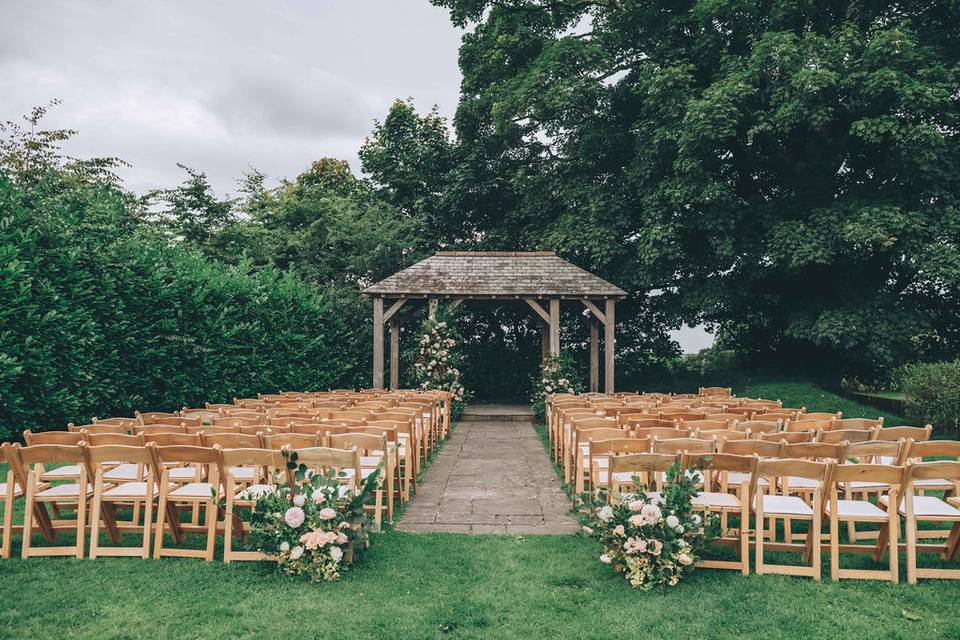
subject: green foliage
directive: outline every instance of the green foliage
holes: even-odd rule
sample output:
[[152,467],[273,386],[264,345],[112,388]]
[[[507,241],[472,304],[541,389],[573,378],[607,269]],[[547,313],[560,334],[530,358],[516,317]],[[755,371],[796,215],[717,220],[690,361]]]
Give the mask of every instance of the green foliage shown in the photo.
[[880,3],[629,2],[433,0],[468,30],[459,54],[464,77],[456,121],[459,147],[446,198],[478,243],[494,248],[553,248],[631,291],[660,293],[623,302],[617,318],[642,319],[617,339],[628,370],[639,353],[670,355],[648,337],[680,323],[706,322],[724,335],[728,347],[751,354],[760,362],[788,361],[795,367],[876,375],[907,359],[954,357],[960,350],[956,319],[960,294],[960,48],[950,34],[960,30],[960,14],[948,3]]
[[949,362],[908,364],[902,367],[896,372],[895,377],[906,396],[906,409],[908,416],[921,424],[933,424],[935,432],[956,438],[960,437],[960,360]]
[[326,388],[354,384],[366,377],[356,363],[364,361],[348,350],[350,331],[332,307],[329,297],[306,285],[294,275],[269,268],[255,270],[247,260],[230,267],[210,260],[187,246],[171,242],[143,223],[136,201],[115,183],[104,162],[63,162],[48,146],[55,135],[35,131],[33,138],[7,135],[0,173],[0,313],[0,424],[14,432],[62,428],[67,421],[84,422],[94,415],[129,415],[136,409],[170,409],[278,389]]
[[552,355],[545,359],[540,368],[540,374],[531,377],[531,409],[537,419],[543,422],[546,414],[546,400],[548,396],[553,394],[580,393],[584,388],[582,378],[577,369],[575,360],[570,353],[562,351],[556,355]]
[[452,393],[452,416],[456,420],[471,396],[460,380],[460,369],[462,358],[459,345],[463,341],[450,316],[442,316],[435,319],[427,318],[422,325],[418,340],[417,356],[414,365],[414,376],[419,388],[425,390],[441,390]]
[[186,180],[178,187],[150,192],[144,198],[148,205],[158,205],[162,208],[155,216],[160,227],[168,231],[175,237],[194,246],[200,247],[210,241],[214,234],[218,232],[234,221],[234,200],[222,200],[216,197],[205,173],[190,168],[182,164],[177,165],[188,174]]

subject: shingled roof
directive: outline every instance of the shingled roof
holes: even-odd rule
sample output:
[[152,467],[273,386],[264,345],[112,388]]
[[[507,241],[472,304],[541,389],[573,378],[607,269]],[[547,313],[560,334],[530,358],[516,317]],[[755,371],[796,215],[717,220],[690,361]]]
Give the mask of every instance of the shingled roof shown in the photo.
[[621,298],[626,296],[626,292],[603,279],[559,257],[553,252],[439,252],[433,256],[404,269],[365,289],[362,294],[374,297],[450,297],[483,298],[549,297],[574,298]]

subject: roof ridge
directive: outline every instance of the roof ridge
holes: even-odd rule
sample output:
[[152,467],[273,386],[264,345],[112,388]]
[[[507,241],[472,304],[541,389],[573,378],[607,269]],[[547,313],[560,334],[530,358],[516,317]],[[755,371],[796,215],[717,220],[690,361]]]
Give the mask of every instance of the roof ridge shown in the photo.
[[530,251],[526,252],[520,251],[437,251],[434,256],[471,257],[551,257],[556,256],[555,251]]

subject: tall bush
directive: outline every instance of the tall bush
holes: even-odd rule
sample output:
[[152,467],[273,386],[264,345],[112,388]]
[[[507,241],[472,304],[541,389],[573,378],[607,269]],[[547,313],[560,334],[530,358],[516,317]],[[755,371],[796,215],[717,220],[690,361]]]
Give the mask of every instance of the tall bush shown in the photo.
[[906,365],[898,370],[896,377],[906,397],[907,416],[921,424],[932,424],[937,432],[960,437],[960,359],[950,362],[928,363],[918,363]]

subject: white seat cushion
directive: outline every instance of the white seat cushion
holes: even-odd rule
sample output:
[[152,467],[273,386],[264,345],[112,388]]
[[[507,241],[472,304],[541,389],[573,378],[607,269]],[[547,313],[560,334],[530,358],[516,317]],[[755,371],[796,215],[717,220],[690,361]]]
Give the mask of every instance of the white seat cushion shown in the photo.
[[[869,501],[837,499],[837,514],[839,517],[864,518],[869,518],[883,520],[887,520],[887,513]],[[826,505],[827,513],[832,513],[832,504],[828,501]]]
[[790,476],[785,478],[788,489],[803,490],[814,490],[820,486],[820,481],[802,477],[794,477]]
[[197,473],[197,468],[190,466],[192,467],[172,467],[168,469],[168,476],[171,480],[186,481],[195,480]]
[[812,516],[812,509],[801,498],[794,496],[764,495],[754,496],[754,507],[756,508],[758,499],[762,500],[763,510],[765,515],[803,516]]
[[104,480],[108,482],[123,481],[129,481],[131,482],[139,480],[138,469],[138,465],[134,463],[123,463],[106,472],[103,476]]
[[276,490],[276,485],[270,484],[256,484],[250,486],[236,494],[235,499],[242,500],[256,500],[263,496]]
[[[931,496],[914,496],[913,501],[915,517],[919,518],[926,517],[944,517],[960,519],[960,510],[937,497]],[[898,512],[902,515],[906,515],[905,504],[901,499]],[[880,496],[879,501],[885,505],[889,504],[889,496]]]
[[55,469],[45,470],[41,478],[53,480],[78,478],[80,472],[80,465],[65,465]]
[[382,456],[361,456],[360,461],[361,467],[375,467],[380,464],[384,461]]
[[252,467],[230,467],[229,472],[235,479],[244,482],[254,481],[256,473],[255,469]]
[[[743,472],[728,472],[727,477],[728,486],[732,487],[741,485],[745,482],[749,483],[751,479],[751,474]],[[769,482],[767,478],[761,477],[757,481],[757,486],[768,486]]]
[[168,494],[171,498],[205,498],[210,499],[213,495],[213,485],[206,482],[192,482],[183,485]]
[[913,486],[925,489],[938,488],[945,490],[953,488],[954,484],[952,481],[944,479],[921,479],[913,481]]
[[[0,495],[5,497],[8,487],[7,483],[0,483]],[[14,484],[13,488],[14,496],[18,496],[22,495],[21,488],[19,484]]]
[[[126,482],[103,492],[104,497],[113,498],[142,498],[147,496],[147,482]],[[159,492],[155,484],[154,485],[153,496],[157,495]]]
[[[37,493],[36,498],[58,497],[69,498],[76,498],[79,494],[79,485],[76,483],[67,483],[53,486]],[[88,484],[87,491],[88,494],[92,492],[92,488]]]
[[868,490],[885,489],[889,487],[888,483],[875,482],[869,481],[855,481],[849,483],[849,488],[852,490]]
[[693,507],[703,507],[739,509],[741,505],[740,501],[735,495],[721,492],[702,492],[691,500]]

